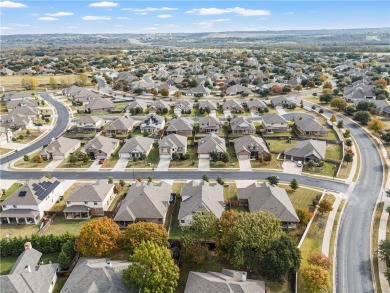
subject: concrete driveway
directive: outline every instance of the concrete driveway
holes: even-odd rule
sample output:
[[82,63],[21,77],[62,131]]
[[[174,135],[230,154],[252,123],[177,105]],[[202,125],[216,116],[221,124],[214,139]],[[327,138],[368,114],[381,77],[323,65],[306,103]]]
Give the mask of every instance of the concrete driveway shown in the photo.
[[159,171],[168,171],[171,159],[169,158],[160,158],[160,160],[156,170]]
[[216,118],[216,110],[211,110],[209,114],[209,116]]
[[87,170],[88,171],[99,171],[102,166],[102,164],[99,164],[99,159],[96,159],[92,164]]
[[286,111],[282,108],[277,107],[276,109],[279,115],[287,114],[286,113]]
[[250,160],[248,158],[242,159],[244,158],[238,158],[239,165],[240,167],[240,171],[252,171],[251,164],[250,165]]
[[210,159],[208,158],[199,158],[198,171],[209,171],[210,169]]
[[47,170],[47,171],[56,169],[57,167],[63,160],[52,160],[47,166],[43,168],[43,170]]
[[284,161],[282,165],[283,169],[283,172],[286,173],[292,174],[296,174],[300,175],[302,172],[302,167],[298,167],[296,164],[297,162],[286,160],[288,161]]
[[127,158],[119,158],[118,162],[116,164],[112,169],[111,171],[125,171],[125,169],[127,165],[129,159]]
[[224,116],[225,118],[232,117],[231,112],[230,110],[225,110],[224,112]]

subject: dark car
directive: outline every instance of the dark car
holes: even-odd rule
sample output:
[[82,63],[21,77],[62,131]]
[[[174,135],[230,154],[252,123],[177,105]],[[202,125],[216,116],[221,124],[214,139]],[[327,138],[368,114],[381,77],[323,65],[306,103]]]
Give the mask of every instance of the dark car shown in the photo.
[[35,126],[43,126],[43,124],[41,123],[34,123]]

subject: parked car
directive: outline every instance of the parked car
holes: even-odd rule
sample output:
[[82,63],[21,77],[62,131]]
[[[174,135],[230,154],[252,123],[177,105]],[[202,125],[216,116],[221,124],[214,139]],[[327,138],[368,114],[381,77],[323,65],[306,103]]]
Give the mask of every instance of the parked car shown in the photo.
[[302,161],[297,161],[297,165],[296,163],[297,167],[302,167]]
[[35,126],[43,126],[43,124],[41,123],[34,123]]
[[102,158],[98,160],[100,161],[97,163],[102,164],[106,161],[104,160],[106,159]]

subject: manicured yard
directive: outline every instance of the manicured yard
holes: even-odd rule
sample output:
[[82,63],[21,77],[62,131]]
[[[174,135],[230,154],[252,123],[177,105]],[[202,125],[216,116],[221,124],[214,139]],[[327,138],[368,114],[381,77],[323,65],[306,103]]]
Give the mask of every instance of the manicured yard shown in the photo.
[[69,277],[58,277],[55,285],[53,289],[52,293],[60,293],[61,290],[66,282],[68,278]]
[[118,153],[121,147],[120,145],[115,151],[112,156],[107,159],[106,160],[103,164],[101,168],[111,168],[115,167],[115,166],[119,159],[119,153]]
[[114,199],[111,203],[108,209],[109,211],[113,211],[119,203],[127,193],[129,189],[129,185],[125,185],[122,191],[116,195]]
[[197,147],[195,146],[193,147],[187,147],[187,152],[190,156],[191,157],[187,160],[179,161],[175,161],[171,160],[169,167],[172,168],[197,168],[198,166],[198,160]]
[[0,156],[4,155],[12,151],[12,149],[2,148],[0,148]]
[[9,197],[9,196],[17,190],[22,186],[22,184],[16,183],[12,184],[6,191],[4,196],[3,194],[0,199],[2,201]]
[[118,103],[114,103],[115,105],[115,111],[123,111],[124,108],[128,105],[129,105],[129,102],[120,102]]
[[271,161],[265,161],[262,163],[261,164],[259,160],[252,160],[250,161],[252,169],[253,168],[257,168],[274,169],[278,169],[282,170],[283,169],[282,164],[283,164],[283,160],[277,160],[278,154],[271,153],[272,159]]
[[351,171],[352,165],[352,163],[348,163],[344,161],[343,161],[341,165],[340,172],[339,170],[338,178],[342,178],[344,179],[348,178],[349,175]]
[[61,162],[57,167],[58,168],[88,168],[92,165],[94,161],[93,160],[89,160],[89,161],[85,163],[84,161],[80,160],[74,163],[70,163],[69,160],[69,158],[67,158]]
[[62,216],[57,216],[54,220],[53,224],[49,227],[45,233],[45,234],[49,234],[60,235],[65,233],[68,232],[71,234],[78,235],[81,229],[85,224],[93,219],[93,218],[85,220],[67,220]]
[[179,225],[179,221],[178,218],[181,202],[181,197],[176,197],[175,203],[172,214],[171,219],[169,233],[169,239],[179,239],[181,234],[181,229]]
[[295,140],[291,140],[291,142],[289,142],[285,139],[277,140],[266,139],[266,143],[267,143],[269,147],[271,152],[280,153],[284,152],[286,148],[292,148],[294,147],[296,142]]
[[[16,133],[14,133],[14,137],[18,140],[15,142],[25,144],[30,142],[37,138],[41,135],[43,134],[43,132],[42,130],[30,129],[29,130],[22,130]],[[30,134],[27,134],[27,131],[29,131]],[[20,138],[20,136],[23,136],[23,138]]]
[[306,208],[312,211],[316,208],[312,205],[313,200],[315,200],[317,196],[321,196],[322,192],[302,187],[300,187],[295,191],[293,191],[290,187],[284,186],[280,186],[284,188],[285,188],[288,195],[295,209],[295,210],[302,209]]
[[303,166],[302,172],[319,175],[333,177],[333,176],[337,170],[338,166],[338,164],[328,163],[330,162],[324,162],[324,166],[322,167],[314,167],[311,169],[309,168],[307,164]]
[[231,200],[237,200],[237,188],[236,183],[226,183],[224,187],[224,198],[226,201]]
[[85,184],[78,183],[74,183],[63,195],[63,199],[60,202],[56,203],[55,204],[50,210],[50,211],[61,212],[65,209],[66,205],[66,201],[70,194],[77,188]]
[[228,145],[227,148],[227,152],[229,156],[229,162],[225,163],[221,161],[214,162],[210,161],[210,168],[238,168],[239,166],[238,161],[235,155],[234,154],[234,147],[230,145]]
[[342,146],[339,144],[329,144],[328,142],[326,149],[326,153],[325,155],[326,159],[330,159],[341,160],[342,156]]
[[[151,167],[149,168],[155,167],[153,168],[157,167],[158,164],[160,159],[159,155],[159,151],[158,147],[154,146],[153,147],[148,156],[146,159],[147,160],[139,160],[135,162],[131,159],[129,161],[126,168],[146,168]],[[148,164],[150,163],[151,165]]]
[[5,224],[1,224],[0,234],[1,238],[1,239],[6,238],[8,234],[10,238],[20,236],[22,237],[27,236],[38,233],[39,229],[39,224],[37,225],[25,225]]
[[39,151],[29,155],[29,161],[24,161],[23,157],[17,161],[15,162],[14,166],[20,168],[43,168],[47,166],[50,162],[49,160],[45,161],[41,162],[43,163],[38,163],[36,162],[36,158],[40,151]]

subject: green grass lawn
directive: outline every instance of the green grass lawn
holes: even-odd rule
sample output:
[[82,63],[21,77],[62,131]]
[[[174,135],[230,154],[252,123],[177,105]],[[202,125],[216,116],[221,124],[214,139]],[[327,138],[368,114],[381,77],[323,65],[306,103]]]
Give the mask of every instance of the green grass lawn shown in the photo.
[[283,187],[285,188],[288,195],[295,209],[296,210],[306,208],[312,211],[316,208],[312,205],[313,200],[318,196],[321,196],[322,192],[314,190],[305,188],[304,187],[300,187],[295,191],[293,191],[290,187],[284,186]]
[[266,143],[267,143],[272,153],[273,152],[278,153],[282,153],[288,148],[292,148],[295,146],[296,142],[297,141],[292,140],[289,143],[286,139],[276,140],[266,139]]
[[261,164],[259,160],[252,160],[250,161],[252,169],[253,168],[257,168],[274,169],[278,169],[282,170],[284,168],[282,167],[283,161],[281,160],[277,160],[278,154],[271,153],[272,159],[271,161],[264,161]]
[[339,144],[329,144],[328,142],[326,149],[326,156],[325,154],[326,159],[330,159],[341,160],[342,158],[342,146]]
[[62,216],[57,216],[54,220],[54,221],[44,234],[48,234],[61,235],[67,232],[71,234],[78,235],[81,229],[85,224],[93,219],[93,218],[85,220],[67,220]]
[[341,165],[340,172],[339,170],[338,178],[347,179],[351,171],[352,165],[352,163],[348,163],[344,161],[343,161]]
[[[24,129],[26,130],[22,130],[16,133],[14,133],[14,137],[18,140],[15,142],[19,143],[26,144],[34,140],[43,134],[43,132],[42,130],[30,129]],[[20,135],[21,135],[25,138],[19,139]],[[26,134],[28,130],[30,134]]]
[[227,152],[229,156],[229,162],[225,163],[221,161],[214,162],[210,161],[210,168],[239,168],[238,160],[237,159],[234,153],[234,147],[230,145],[228,145],[227,148]]
[[1,224],[0,234],[1,238],[1,239],[6,238],[8,234],[10,238],[19,236],[23,237],[38,233],[39,229],[39,224],[37,225],[25,225],[5,224]]
[[55,204],[50,210],[50,211],[61,212],[66,208],[66,201],[70,194],[77,188],[85,184],[78,183],[74,183],[68,190],[67,189],[63,195],[63,199],[60,202],[56,203]]
[[12,149],[2,148],[0,148],[0,156],[4,155],[12,151]]
[[172,214],[172,215],[169,232],[169,239],[180,239],[181,231],[181,229],[179,225],[178,215],[179,213],[181,202],[181,197],[176,197],[175,204]]
[[89,162],[85,162],[81,160],[74,162],[76,163],[71,163],[69,162],[69,158],[67,158],[61,162],[57,167],[58,168],[88,168],[92,165],[94,161],[92,160],[87,161]]
[[0,264],[0,275],[4,275],[8,274],[11,270],[17,259],[17,257],[11,256],[9,257],[1,257]]
[[236,183],[227,183],[228,186],[224,186],[223,190],[224,192],[224,198],[226,201],[231,200],[237,200],[237,188]]
[[41,162],[43,163],[38,163],[36,162],[36,158],[40,151],[39,151],[29,155],[29,161],[24,161],[23,157],[15,162],[14,166],[20,168],[43,168],[47,166],[50,162],[49,160],[45,161]]
[[332,177],[335,173],[335,169],[337,172],[338,164],[328,163],[330,162],[324,162],[324,166],[322,167],[314,167],[311,169],[309,168],[307,164],[303,166],[302,172],[304,172],[312,174],[325,176]]
[[[139,160],[135,162],[131,159],[129,161],[126,168],[148,168],[148,167],[152,168],[152,167],[156,168],[158,164],[160,159],[159,155],[159,151],[158,147],[154,146],[153,146],[146,160]],[[149,162],[152,165],[150,166],[149,167]]]
[[372,230],[372,236],[371,241],[373,249],[373,265],[374,271],[375,281],[377,285],[378,292],[382,292],[381,288],[379,279],[378,258],[377,248],[378,242],[379,225],[381,216],[383,209],[383,202],[381,202],[377,204],[374,214],[374,218]]
[[175,161],[171,160],[169,167],[172,168],[198,168],[198,160],[197,147],[195,146],[193,147],[187,147],[187,152],[190,156],[189,160],[177,161]]
[[102,166],[102,168],[113,168],[115,166],[119,159],[119,151],[121,147],[120,145],[115,151],[112,156],[105,160],[105,161]]
[[14,183],[6,190],[5,195],[2,195],[0,199],[2,201],[9,197],[10,195],[19,189],[22,185],[23,184],[18,183]]
[[262,136],[266,138],[275,137],[281,137],[279,136],[288,137],[293,136],[293,134],[294,133],[286,131],[288,132],[278,132],[270,133],[262,132]]
[[119,203],[127,193],[129,189],[129,185],[125,185],[122,191],[116,195],[114,199],[111,203],[108,209],[109,211],[113,211]]
[[69,277],[58,277],[55,285],[53,289],[52,293],[60,293],[68,278]]

